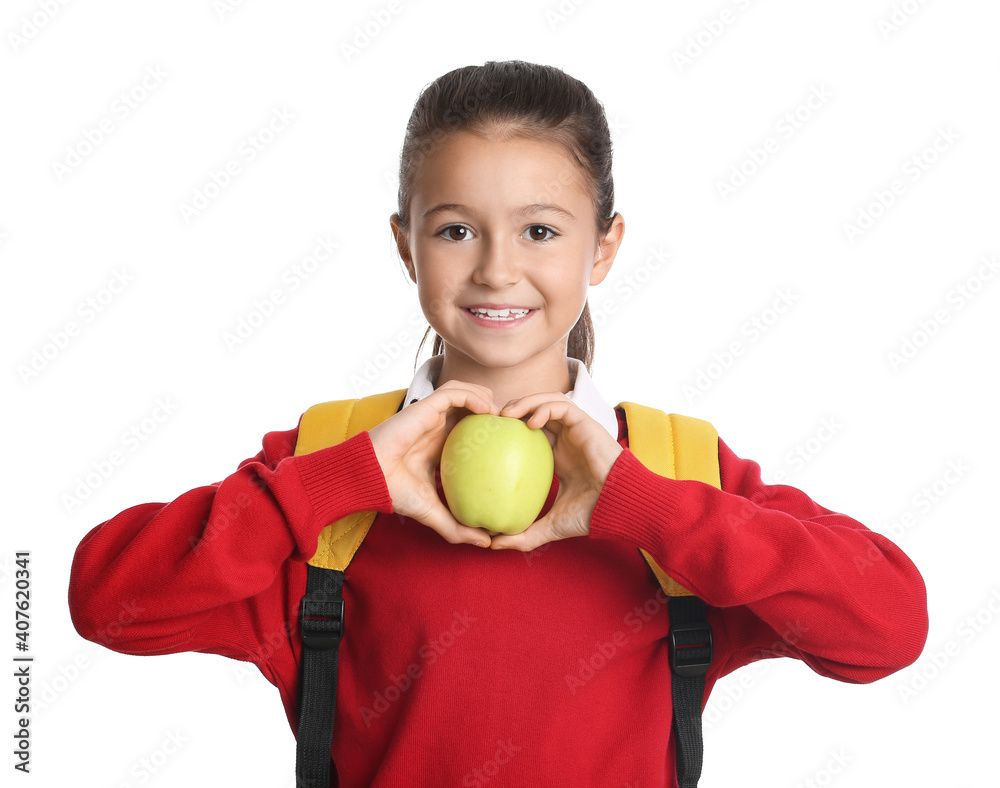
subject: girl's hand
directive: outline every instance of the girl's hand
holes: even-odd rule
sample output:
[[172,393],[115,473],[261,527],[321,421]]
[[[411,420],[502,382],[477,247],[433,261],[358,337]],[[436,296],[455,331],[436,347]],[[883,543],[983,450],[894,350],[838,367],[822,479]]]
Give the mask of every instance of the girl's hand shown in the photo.
[[555,474],[559,480],[558,492],[549,511],[520,534],[493,536],[490,546],[495,549],[531,550],[550,541],[589,534],[591,516],[605,481],[622,448],[604,427],[586,413],[562,392],[533,394],[507,403],[499,415],[519,418],[528,412],[533,414],[525,421],[530,428],[545,428],[553,448]]
[[451,543],[468,543],[483,547],[490,547],[489,534],[483,529],[470,527],[459,523],[438,497],[435,480],[435,471],[440,459],[445,440],[451,429],[467,412],[498,415],[491,390],[483,386],[450,379],[424,399],[406,407],[369,431],[369,436],[383,472],[395,512],[410,517],[431,528]]

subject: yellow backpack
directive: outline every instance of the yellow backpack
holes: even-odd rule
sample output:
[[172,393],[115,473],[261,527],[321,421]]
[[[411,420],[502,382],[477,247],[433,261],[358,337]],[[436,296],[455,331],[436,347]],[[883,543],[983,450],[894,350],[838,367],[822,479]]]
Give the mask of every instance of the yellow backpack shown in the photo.
[[[344,626],[343,582],[345,572],[378,514],[373,511],[351,514],[326,526],[319,536],[317,551],[307,565],[307,590],[300,604],[299,625],[302,641],[302,661],[300,668],[296,771],[296,785],[300,788],[328,788],[336,693],[337,653]],[[703,703],[705,676],[712,659],[712,636],[703,601],[667,575],[646,551],[639,549],[668,598],[669,641],[677,767],[680,788],[695,788],[700,777],[702,758],[701,708]],[[721,488],[718,460],[718,434],[709,422],[624,401],[618,405],[625,411],[629,450],[651,471],[669,478],[698,480]],[[325,402],[310,407],[300,419],[295,455],[306,454],[338,443],[372,428],[400,410],[406,388],[356,399]]]

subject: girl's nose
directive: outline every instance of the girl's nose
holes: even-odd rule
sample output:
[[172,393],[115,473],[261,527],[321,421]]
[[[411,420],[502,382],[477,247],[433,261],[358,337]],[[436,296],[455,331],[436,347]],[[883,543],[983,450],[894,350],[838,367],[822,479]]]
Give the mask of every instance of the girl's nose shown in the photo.
[[495,289],[499,289],[517,282],[520,278],[519,269],[515,250],[499,242],[495,242],[484,246],[483,252],[473,273],[473,281]]

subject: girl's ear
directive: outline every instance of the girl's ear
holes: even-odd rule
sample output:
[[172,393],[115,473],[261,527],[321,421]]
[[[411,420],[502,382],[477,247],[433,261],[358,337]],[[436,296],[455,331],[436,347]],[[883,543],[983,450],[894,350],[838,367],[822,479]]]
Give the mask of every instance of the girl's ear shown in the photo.
[[623,238],[624,232],[624,221],[621,213],[616,213],[613,223],[607,234],[600,240],[589,284],[593,286],[601,283],[606,277],[613,263]]
[[397,247],[398,252],[406,267],[408,273],[412,281],[416,283],[415,267],[414,267],[406,233],[402,230],[400,226],[398,213],[393,213],[390,217],[390,225]]

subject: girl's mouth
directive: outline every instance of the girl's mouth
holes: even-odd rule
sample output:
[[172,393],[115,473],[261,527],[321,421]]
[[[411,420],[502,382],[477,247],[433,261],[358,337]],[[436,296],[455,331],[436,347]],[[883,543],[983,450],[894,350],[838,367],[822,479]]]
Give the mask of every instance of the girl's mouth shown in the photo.
[[477,325],[493,328],[508,328],[523,324],[536,310],[527,308],[507,307],[495,309],[480,307],[464,308],[464,310]]

